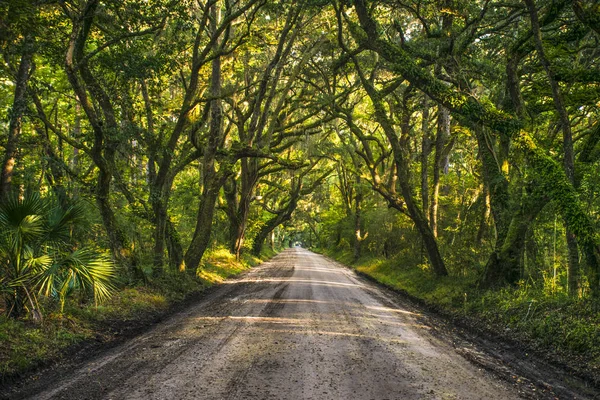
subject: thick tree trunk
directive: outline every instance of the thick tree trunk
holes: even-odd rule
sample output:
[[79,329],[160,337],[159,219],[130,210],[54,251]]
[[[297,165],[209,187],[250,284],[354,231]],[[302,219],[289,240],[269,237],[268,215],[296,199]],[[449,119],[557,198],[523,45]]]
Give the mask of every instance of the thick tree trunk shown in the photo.
[[[225,162],[221,162],[219,171],[216,170],[216,154],[222,140],[223,130],[223,115],[221,95],[222,80],[221,69],[221,58],[218,56],[213,59],[210,86],[210,94],[212,99],[210,105],[210,119],[209,132],[204,151],[204,156],[201,164],[203,185],[195,229],[192,240],[185,255],[185,268],[195,271],[209,245],[212,229],[212,225],[216,201],[220,190],[228,176],[228,167]],[[214,31],[218,20],[217,5],[213,5],[211,11],[211,24]],[[214,51],[218,51],[218,44],[215,43]]]
[[487,286],[501,286],[505,284],[514,284],[520,280],[522,276],[525,246],[531,224],[535,219],[546,203],[544,198],[541,193],[532,193],[529,197],[522,200],[522,204],[518,211],[513,215],[506,235],[489,258],[486,267],[485,275]]
[[209,246],[211,236],[213,219],[216,201],[222,182],[217,177],[213,177],[209,183],[205,178],[206,185],[202,193],[197,218],[196,225],[192,240],[185,255],[185,268],[194,271],[199,265],[203,255]]
[[235,255],[237,260],[240,260],[241,253],[245,238],[245,234],[247,226],[247,222],[248,218],[247,213],[242,213],[244,214],[239,217],[238,222],[239,222],[236,226],[231,239],[231,243],[230,250],[233,255]]
[[428,162],[432,144],[431,141],[428,122],[429,118],[429,102],[427,97],[425,95],[425,99],[423,103],[422,126],[421,161],[421,186],[422,208],[424,210],[429,210],[429,194],[428,171]]
[[274,240],[272,234],[275,229],[282,224],[290,220],[293,213],[297,206],[298,201],[300,197],[300,186],[295,188],[290,195],[290,199],[285,208],[281,210],[273,217],[266,222],[261,228],[255,237],[253,243],[252,252],[255,256],[259,256],[263,246],[264,242],[269,235],[271,235],[271,248],[273,249]]
[[448,109],[440,105],[438,112],[438,116],[437,129],[435,143],[435,153],[434,158],[432,191],[429,221],[434,238],[438,236],[439,197],[440,183],[440,174],[445,166],[447,158],[445,154],[445,150],[450,134],[450,114]]
[[[551,65],[546,56],[543,46],[539,21],[535,4],[533,0],[524,0],[529,10],[535,45],[539,60],[545,71],[552,90],[553,101],[558,114],[562,132],[563,132],[563,165],[567,178],[573,186],[575,183],[575,166],[574,159],[573,140],[569,117],[564,102],[562,94]],[[574,296],[578,294],[579,288],[579,251],[577,242],[570,225],[565,219],[567,245],[569,254],[568,261],[568,290],[570,295]],[[575,1],[574,8],[578,5]]]
[[244,244],[246,231],[249,219],[251,199],[251,192],[245,192],[243,184],[241,196],[237,209],[234,209],[232,215],[230,215],[230,251],[239,261],[241,254],[242,248]]
[[516,260],[513,258],[504,258],[500,257],[509,229],[512,219],[512,213],[510,209],[510,195],[508,189],[508,182],[496,160],[491,141],[484,128],[478,125],[473,125],[473,130],[477,139],[479,154],[482,164],[484,185],[488,187],[490,200],[490,211],[492,215],[496,229],[496,238],[495,249],[490,255],[483,274],[481,280],[482,286],[489,287],[499,285],[511,281],[512,277],[510,272],[519,269],[519,264],[511,265],[510,263]]
[[0,201],[5,198],[10,193],[16,155],[21,132],[22,119],[27,107],[27,85],[31,75],[34,50],[34,39],[31,34],[27,34],[24,39],[22,54],[15,81],[15,87],[14,98],[9,122],[8,137],[5,147],[5,151],[0,172]]
[[153,273],[157,276],[161,275],[163,271],[163,260],[164,256],[167,227],[167,203],[163,198],[160,189],[151,189],[153,193],[151,195],[151,204],[154,215],[154,232],[153,263]]
[[241,183],[238,195],[238,185],[233,181],[226,193],[227,207],[227,211],[230,223],[229,234],[229,242],[230,252],[235,255],[238,260],[240,257],[242,248],[244,244],[246,231],[248,223],[253,196],[259,177],[259,170],[258,159],[252,158],[246,158],[241,160]]
[[180,238],[178,233],[172,221],[168,218],[167,222],[166,243],[169,256],[169,263],[171,267],[182,271],[185,269],[184,254]]
[[476,242],[479,244],[481,243],[485,235],[487,230],[490,213],[490,197],[489,190],[486,184],[483,184],[483,191],[481,195],[483,200],[482,203],[483,206],[479,222],[479,225],[476,238]]
[[[255,237],[253,243],[252,250],[252,254],[258,257],[261,253],[264,242],[273,232],[274,229],[279,225],[284,222],[283,218],[277,216],[272,218],[264,225],[261,228]],[[272,243],[271,246],[273,248]]]
[[[296,207],[297,202],[295,202],[285,210],[285,211],[280,213],[268,220],[261,228],[255,237],[253,243],[252,250],[252,254],[258,257],[260,254],[264,243],[267,237],[271,236],[275,228],[280,225],[290,220],[293,211]],[[271,239],[271,247],[273,250],[273,239]]]

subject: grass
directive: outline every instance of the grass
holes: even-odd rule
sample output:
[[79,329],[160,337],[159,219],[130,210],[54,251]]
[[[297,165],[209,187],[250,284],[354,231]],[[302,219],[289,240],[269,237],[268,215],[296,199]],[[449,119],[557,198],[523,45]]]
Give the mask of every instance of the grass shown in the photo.
[[553,294],[540,288],[521,285],[511,288],[483,291],[477,289],[475,277],[459,277],[453,276],[436,278],[425,267],[406,264],[399,259],[383,260],[377,257],[366,256],[354,263],[350,252],[324,250],[324,253],[387,286],[405,293],[424,302],[429,306],[455,318],[460,318],[483,329],[499,332],[504,336],[528,345],[542,353],[551,354],[586,372],[591,376],[600,377],[600,304],[597,300],[587,299],[574,299],[562,294]]
[[226,250],[219,248],[208,253],[195,274],[189,273],[169,272],[145,285],[124,288],[118,291],[107,301],[101,305],[83,304],[73,301],[68,302],[62,315],[58,313],[56,305],[48,301],[46,305],[47,312],[42,326],[26,320],[13,320],[0,315],[0,383],[13,379],[59,358],[70,347],[95,338],[104,341],[111,340],[118,331],[129,326],[146,324],[192,294],[200,292],[231,277],[237,275],[275,255],[275,251],[267,250],[258,258],[246,254],[239,261]]
[[63,349],[93,336],[92,332],[83,325],[75,323],[67,323],[59,322],[51,317],[47,319],[43,326],[31,325],[25,322],[12,320],[2,316],[0,320],[0,376],[11,375],[30,369],[32,365],[39,365],[49,359],[57,357]]

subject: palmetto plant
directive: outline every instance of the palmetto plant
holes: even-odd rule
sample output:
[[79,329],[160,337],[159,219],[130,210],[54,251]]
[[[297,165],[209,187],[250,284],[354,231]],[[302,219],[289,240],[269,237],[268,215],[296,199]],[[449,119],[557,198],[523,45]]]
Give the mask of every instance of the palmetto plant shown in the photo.
[[111,282],[115,275],[115,268],[110,258],[91,249],[83,248],[75,249],[71,236],[72,227],[84,218],[82,208],[76,205],[64,210],[36,193],[30,193],[21,198],[9,198],[0,207],[0,293],[4,300],[7,315],[16,318],[23,315],[28,308],[35,320],[41,320],[42,314],[38,302],[39,296],[55,297],[59,300],[62,312],[67,297],[73,292],[92,293],[97,302],[109,297],[113,288]]

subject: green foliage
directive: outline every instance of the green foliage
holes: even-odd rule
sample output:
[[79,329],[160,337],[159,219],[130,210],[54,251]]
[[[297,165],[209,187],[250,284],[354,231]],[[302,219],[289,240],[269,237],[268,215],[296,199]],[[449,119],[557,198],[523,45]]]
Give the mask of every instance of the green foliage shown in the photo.
[[48,316],[43,327],[37,326],[31,326],[19,321],[0,315],[0,380],[13,376],[54,359],[66,348],[92,336],[91,330],[87,327],[76,322],[65,325],[62,318],[58,319]]
[[[535,0],[540,18],[543,46],[552,74],[547,74],[532,43],[528,16],[512,3],[458,2],[420,2],[416,9],[409,4],[380,1],[351,3],[322,1],[214,2],[209,5],[161,0],[101,2],[91,9],[66,2],[30,2],[11,0],[0,4],[0,48],[4,61],[0,67],[0,157],[13,170],[8,190],[19,194],[32,187],[44,195],[3,201],[0,221],[0,306],[8,315],[40,318],[42,306],[49,317],[56,311],[88,321],[135,318],[135,313],[152,314],[202,288],[217,283],[257,262],[247,255],[253,244],[272,238],[275,247],[296,243],[343,252],[348,262],[362,254],[364,272],[448,308],[475,307],[471,299],[499,298],[516,325],[529,301],[515,292],[526,286],[541,304],[564,301],[564,293],[586,302],[591,293],[600,294],[600,188],[598,34],[597,5]],[[27,105],[16,140],[15,159],[5,154],[20,61],[29,42],[34,45],[32,77],[25,83]],[[568,182],[563,163],[569,138],[562,138],[549,75],[558,82],[574,139],[575,183]],[[594,333],[559,315],[562,309],[578,314],[575,298],[572,308],[548,308],[553,323],[578,325],[577,332],[551,330],[583,345]],[[435,280],[428,260],[427,231],[437,227],[434,242],[451,277]],[[198,270],[180,272],[182,257],[200,247],[189,245],[200,236],[208,250]],[[480,296],[470,288],[491,270],[489,285],[511,283],[514,287]],[[578,248],[569,253],[566,224],[576,236]],[[74,50],[75,74],[64,68],[69,49]],[[442,124],[443,105],[450,110],[449,130]],[[239,261],[227,251],[241,242]],[[204,203],[207,187],[217,201]],[[546,326],[524,328],[545,335]],[[432,186],[437,173],[439,192]],[[71,199],[86,199],[72,207]]]
[[62,311],[66,298],[75,292],[92,293],[96,302],[107,299],[114,289],[111,282],[116,272],[112,261],[106,256],[88,248],[74,249],[70,234],[72,225],[78,223],[82,216],[82,208],[75,205],[64,210],[36,193],[30,192],[22,198],[13,197],[4,202],[0,209],[0,285],[8,316],[20,317],[27,301],[35,319],[42,318],[38,300],[38,294],[59,299]]

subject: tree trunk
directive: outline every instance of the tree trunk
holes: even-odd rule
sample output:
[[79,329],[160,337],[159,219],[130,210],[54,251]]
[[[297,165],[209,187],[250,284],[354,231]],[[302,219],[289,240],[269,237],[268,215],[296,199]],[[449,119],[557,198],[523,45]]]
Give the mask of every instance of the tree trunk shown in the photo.
[[275,234],[274,230],[272,230],[269,235],[269,243],[271,251],[275,251]]
[[6,198],[10,192],[15,160],[17,152],[21,131],[22,119],[27,107],[27,85],[31,75],[34,50],[34,39],[32,34],[27,34],[24,39],[21,59],[15,81],[15,87],[14,98],[9,122],[8,137],[5,147],[5,153],[2,162],[0,174],[0,201]]
[[485,184],[483,184],[483,192],[481,195],[483,199],[483,203],[482,212],[480,218],[479,225],[476,238],[476,242],[480,245],[485,235],[487,230],[490,213],[490,196],[488,186]]
[[437,276],[446,276],[448,273],[438,247],[436,239],[424,214],[415,203],[408,179],[406,167],[398,166],[400,188],[410,216],[418,230],[422,239],[430,262],[434,271]]
[[[212,229],[212,225],[216,201],[220,190],[228,176],[229,167],[225,162],[221,163],[219,171],[216,170],[216,159],[217,151],[222,140],[223,130],[222,126],[223,120],[223,115],[221,95],[222,80],[221,71],[221,58],[218,56],[213,59],[210,86],[210,94],[212,99],[210,103],[210,119],[209,132],[204,151],[204,156],[201,164],[203,185],[195,229],[192,240],[185,255],[185,268],[194,271],[199,265],[203,255],[209,245]],[[211,20],[212,30],[216,29],[217,19],[217,5],[213,5],[211,9]],[[218,52],[218,46],[216,42],[214,50]]]
[[231,253],[236,256],[237,261],[240,259],[242,247],[244,243],[248,217],[246,212],[242,214],[239,218],[234,235],[231,242]]
[[448,109],[440,105],[438,108],[438,117],[437,130],[435,142],[435,150],[433,170],[433,183],[430,210],[429,222],[433,236],[437,238],[438,234],[439,197],[440,181],[440,171],[443,169],[446,162],[445,150],[450,134],[450,114]]
[[502,172],[495,157],[493,146],[484,128],[478,125],[473,125],[473,130],[477,139],[479,154],[482,164],[484,185],[488,187],[490,202],[490,211],[493,218],[496,229],[496,241],[494,250],[490,255],[482,276],[481,284],[485,287],[489,287],[498,285],[511,280],[511,277],[503,274],[508,274],[512,271],[519,268],[519,265],[509,265],[515,259],[501,259],[500,255],[507,236],[512,219],[512,214],[510,208],[510,196],[508,188],[508,182],[505,176]]
[[172,268],[182,271],[185,269],[184,256],[183,250],[180,238],[175,226],[172,221],[168,217],[167,222],[166,243],[169,256],[169,263]]
[[252,158],[250,159],[246,158],[241,160],[241,183],[239,191],[239,201],[238,196],[237,183],[233,181],[231,186],[226,193],[227,207],[227,211],[230,223],[229,242],[230,251],[239,260],[245,239],[245,235],[248,223],[253,196],[259,177],[259,170],[258,159]]
[[355,262],[359,259],[361,255],[361,247],[363,239],[361,227],[362,221],[362,214],[361,206],[362,198],[362,191],[360,187],[360,176],[357,176],[357,185],[355,199],[354,224],[353,256]]
[[[266,222],[261,228],[254,239],[253,243],[252,252],[255,256],[259,256],[264,242],[269,235],[273,232],[275,228],[288,221],[292,215],[297,206],[298,199],[300,198],[300,193],[299,188],[291,193],[290,201],[288,203],[286,207],[273,217]],[[273,244],[271,244],[272,248],[273,250]]]
[[485,268],[485,274],[487,286],[501,286],[505,284],[514,284],[522,278],[523,265],[525,246],[531,224],[547,202],[542,193],[533,193],[523,200],[520,208],[513,216],[507,232],[501,243],[496,245],[496,248],[489,258]]
[[[552,95],[555,108],[558,114],[561,128],[563,135],[563,166],[568,180],[573,186],[575,183],[575,166],[574,159],[573,140],[569,117],[566,109],[561,91],[550,63],[546,56],[543,46],[540,27],[536,8],[533,0],[524,0],[529,10],[535,45],[539,60],[545,71],[552,90]],[[568,261],[568,290],[570,295],[574,296],[578,294],[579,288],[579,251],[577,242],[570,225],[568,221],[565,219],[567,245],[569,254]]]
[[[257,257],[260,256],[264,242],[270,235],[272,240],[272,234],[274,229],[284,221],[277,216],[272,218],[264,225],[261,228],[255,237],[253,243],[252,250],[252,254]],[[271,239],[271,247],[273,250],[273,244]],[[278,221],[281,220],[281,222]]]
[[163,271],[163,261],[167,228],[167,203],[163,198],[160,189],[151,189],[153,193],[151,195],[151,204],[154,215],[154,236],[153,259],[153,273],[157,276],[161,275]]
[[213,177],[209,183],[205,178],[206,185],[202,192],[197,218],[196,225],[192,240],[185,255],[185,268],[194,271],[199,265],[203,255],[209,246],[212,229],[213,217],[217,198],[222,182],[217,177]]
[[431,151],[431,141],[428,122],[429,118],[429,104],[428,99],[426,96],[423,103],[422,124],[422,133],[421,156],[421,185],[422,207],[423,210],[429,210],[429,195],[428,172],[428,165],[429,155]]

